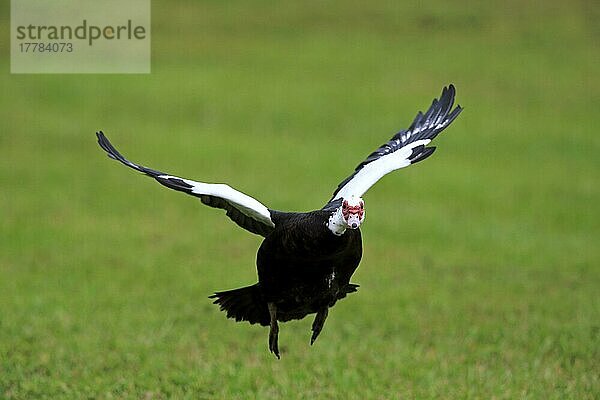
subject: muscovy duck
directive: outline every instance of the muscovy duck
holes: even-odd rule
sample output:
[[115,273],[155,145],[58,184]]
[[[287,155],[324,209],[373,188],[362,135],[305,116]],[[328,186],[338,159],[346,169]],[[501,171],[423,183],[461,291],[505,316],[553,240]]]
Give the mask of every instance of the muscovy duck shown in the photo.
[[204,205],[225,210],[228,217],[241,227],[264,238],[257,255],[258,283],[246,287],[218,292],[210,297],[229,318],[270,327],[268,344],[271,352],[280,359],[278,344],[278,323],[303,318],[309,314],[317,313],[312,326],[311,345],[315,342],[323,327],[330,308],[339,300],[356,291],[359,286],[349,281],[361,261],[362,247],[360,228],[365,218],[363,194],[382,177],[390,172],[422,161],[434,152],[435,147],[427,147],[431,141],[451,123],[463,109],[459,106],[453,108],[455,93],[454,85],[443,88],[439,101],[435,99],[425,114],[419,112],[410,127],[397,133],[360,163],[351,175],[341,182],[326,205],[320,209],[309,212],[284,212],[270,209],[255,199],[224,184],[203,183],[179,177],[142,166],[128,160],[117,151],[101,131],[97,132],[98,143],[107,153],[109,157],[151,177],[166,187],[198,197]]

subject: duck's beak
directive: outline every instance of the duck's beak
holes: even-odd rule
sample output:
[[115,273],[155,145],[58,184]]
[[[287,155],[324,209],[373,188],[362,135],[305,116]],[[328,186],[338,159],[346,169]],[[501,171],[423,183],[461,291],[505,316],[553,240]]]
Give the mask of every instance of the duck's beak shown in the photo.
[[350,214],[346,222],[348,226],[348,228],[353,229],[357,229],[360,225],[361,224],[360,217],[356,214]]

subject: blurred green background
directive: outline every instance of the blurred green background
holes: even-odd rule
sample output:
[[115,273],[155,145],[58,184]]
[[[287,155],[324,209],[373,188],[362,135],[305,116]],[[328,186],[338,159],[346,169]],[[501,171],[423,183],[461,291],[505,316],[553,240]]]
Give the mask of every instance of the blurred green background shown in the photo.
[[[151,75],[9,75],[9,6],[2,2],[1,14],[0,183],[0,398],[354,398],[358,399],[417,398],[598,398],[600,394],[600,208],[600,134],[600,7],[597,2],[527,1],[483,2],[433,1],[416,3],[319,1],[299,2],[153,2]],[[449,82],[457,86],[457,100],[466,110],[436,141],[439,150],[428,161],[385,177],[365,197],[368,212],[363,231],[365,255],[353,280],[361,285],[360,291],[334,306],[319,342],[309,347],[310,319],[281,326],[282,361],[278,361],[267,351],[267,329],[231,322],[206,297],[213,292],[256,282],[254,259],[261,239],[238,228],[223,215],[110,161],[96,145],[94,132],[101,128],[126,156],[145,165],[197,180],[228,183],[278,210],[309,210],[322,206],[336,186],[367,154],[413,120]]]

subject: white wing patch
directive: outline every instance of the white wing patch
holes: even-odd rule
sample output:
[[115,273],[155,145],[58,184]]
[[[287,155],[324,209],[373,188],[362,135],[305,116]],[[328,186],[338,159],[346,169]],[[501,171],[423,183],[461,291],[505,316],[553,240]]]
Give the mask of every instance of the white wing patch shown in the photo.
[[355,174],[353,178],[344,185],[337,193],[333,200],[341,198],[348,198],[353,195],[361,198],[364,193],[380,179],[385,175],[395,170],[409,166],[411,162],[409,158],[416,147],[423,145],[425,146],[432,141],[429,139],[423,139],[411,143],[392,153],[386,155],[366,165]]
[[179,179],[192,187],[191,192],[199,195],[207,195],[221,198],[227,201],[234,207],[244,214],[272,227],[276,225],[272,222],[269,209],[257,200],[243,193],[236,190],[225,184],[212,184],[200,182],[169,175],[160,175],[159,178],[170,179]]

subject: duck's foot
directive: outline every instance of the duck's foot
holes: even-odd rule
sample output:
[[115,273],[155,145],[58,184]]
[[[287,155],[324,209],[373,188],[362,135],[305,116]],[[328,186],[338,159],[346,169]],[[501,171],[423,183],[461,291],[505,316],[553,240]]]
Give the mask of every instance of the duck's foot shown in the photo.
[[326,319],[328,315],[328,307],[325,307],[318,312],[317,313],[312,326],[311,346],[315,342],[321,331],[324,325]]
[[270,320],[269,343],[269,350],[280,360],[280,356],[278,346],[278,335],[279,329],[277,321],[277,309],[275,303],[268,303],[268,308],[270,316]]

